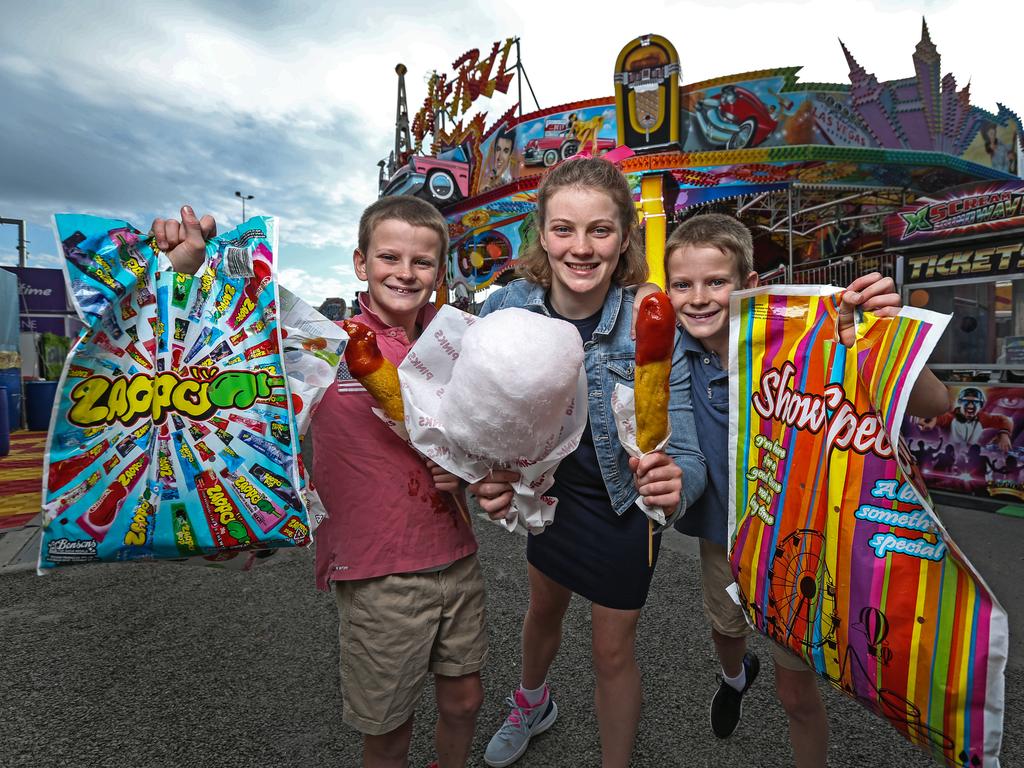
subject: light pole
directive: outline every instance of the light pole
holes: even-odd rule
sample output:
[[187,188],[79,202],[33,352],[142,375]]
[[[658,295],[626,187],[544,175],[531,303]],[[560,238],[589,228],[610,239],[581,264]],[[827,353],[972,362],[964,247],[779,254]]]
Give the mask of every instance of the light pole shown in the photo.
[[13,219],[0,217],[0,225],[9,224],[18,226],[18,243],[19,267],[24,268],[26,264],[26,221],[22,219]]
[[254,197],[254,195],[244,195],[239,191],[235,191],[234,195],[241,200],[242,206],[242,218],[243,224],[246,220],[245,211],[245,204],[247,200],[252,200]]

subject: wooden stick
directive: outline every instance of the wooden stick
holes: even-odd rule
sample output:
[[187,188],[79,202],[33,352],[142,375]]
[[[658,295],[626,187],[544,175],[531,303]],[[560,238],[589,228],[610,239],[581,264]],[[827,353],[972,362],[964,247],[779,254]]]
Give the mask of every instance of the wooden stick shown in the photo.
[[649,538],[648,545],[648,563],[650,569],[653,565],[653,540],[654,526],[653,521],[648,517]]
[[456,506],[459,510],[463,519],[470,528],[472,528],[472,524],[470,518],[463,493],[459,492],[460,493],[450,493]]

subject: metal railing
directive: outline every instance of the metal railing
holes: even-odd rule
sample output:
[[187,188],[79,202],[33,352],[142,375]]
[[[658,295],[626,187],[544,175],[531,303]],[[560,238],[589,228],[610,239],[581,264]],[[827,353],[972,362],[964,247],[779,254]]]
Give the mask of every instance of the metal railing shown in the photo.
[[876,271],[895,280],[896,276],[896,253],[874,253],[843,257],[838,259],[817,261],[795,266],[789,282],[793,284],[830,285],[845,287],[858,277]]
[[759,286],[770,285],[774,285],[787,284],[787,269],[785,265],[780,265],[774,269],[764,273],[759,274],[758,279]]

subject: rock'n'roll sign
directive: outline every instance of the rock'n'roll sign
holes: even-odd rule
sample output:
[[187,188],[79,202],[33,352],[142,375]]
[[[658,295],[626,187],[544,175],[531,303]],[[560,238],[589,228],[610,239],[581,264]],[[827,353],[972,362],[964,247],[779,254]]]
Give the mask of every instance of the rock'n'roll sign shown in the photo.
[[203,265],[205,257],[205,242],[216,235],[216,222],[212,216],[206,215],[198,219],[191,207],[186,205],[181,208],[181,220],[156,218],[152,223],[151,230],[158,248],[166,253],[175,271],[194,275]]

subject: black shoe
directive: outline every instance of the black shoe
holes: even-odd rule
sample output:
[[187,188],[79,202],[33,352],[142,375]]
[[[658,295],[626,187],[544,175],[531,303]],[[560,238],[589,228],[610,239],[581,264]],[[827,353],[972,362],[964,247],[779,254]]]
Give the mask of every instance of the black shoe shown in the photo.
[[757,677],[760,665],[758,658],[753,652],[748,651],[744,656],[743,663],[746,675],[746,682],[742,691],[738,691],[719,677],[720,685],[711,702],[710,717],[712,732],[719,738],[724,739],[730,737],[735,730],[740,720],[742,713],[742,699]]

